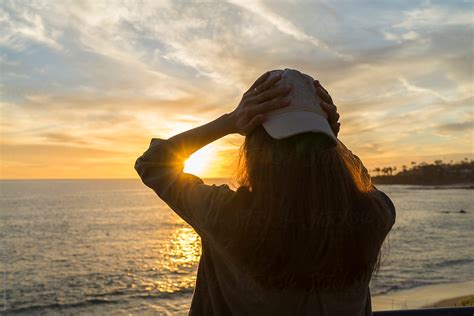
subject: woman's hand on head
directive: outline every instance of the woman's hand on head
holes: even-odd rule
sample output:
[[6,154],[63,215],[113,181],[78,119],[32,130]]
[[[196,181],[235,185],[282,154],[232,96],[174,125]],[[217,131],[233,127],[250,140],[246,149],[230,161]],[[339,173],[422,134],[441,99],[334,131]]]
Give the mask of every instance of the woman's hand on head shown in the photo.
[[290,99],[286,97],[291,90],[291,87],[287,86],[277,87],[274,84],[281,79],[281,75],[278,75],[268,80],[269,72],[266,72],[256,80],[254,84],[244,93],[242,98],[236,109],[229,114],[230,121],[232,125],[233,131],[242,135],[248,135],[253,129],[262,124],[265,120],[265,113],[289,105]]
[[318,80],[315,80],[314,83],[316,90],[317,95],[322,99],[321,105],[323,109],[328,115],[328,119],[330,126],[336,137],[340,130],[340,125],[341,125],[338,121],[340,116],[337,111],[337,108],[327,90],[322,86]]

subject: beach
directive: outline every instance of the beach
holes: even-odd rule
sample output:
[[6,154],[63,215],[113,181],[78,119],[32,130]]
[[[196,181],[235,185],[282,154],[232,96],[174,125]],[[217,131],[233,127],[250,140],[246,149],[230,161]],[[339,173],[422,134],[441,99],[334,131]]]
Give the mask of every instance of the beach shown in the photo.
[[474,295],[468,295],[466,296],[456,297],[454,298],[442,300],[430,305],[424,307],[464,307],[468,306],[470,307],[474,306]]
[[383,295],[378,295],[372,296],[372,307],[374,311],[408,309],[412,309],[428,307],[433,307],[462,306],[459,304],[474,295],[474,279],[473,281],[454,283],[430,285]]

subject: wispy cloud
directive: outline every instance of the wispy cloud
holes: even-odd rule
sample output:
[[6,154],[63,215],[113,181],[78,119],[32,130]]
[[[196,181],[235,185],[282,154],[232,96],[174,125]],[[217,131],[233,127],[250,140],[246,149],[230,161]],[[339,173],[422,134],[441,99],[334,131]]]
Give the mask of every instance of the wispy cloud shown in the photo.
[[42,16],[36,12],[30,10],[21,3],[13,1],[5,1],[4,6],[0,7],[0,27],[2,30],[0,37],[0,45],[5,46],[14,50],[23,50],[32,42],[42,44],[54,49],[60,50],[63,48],[61,44],[59,44],[58,39],[62,32],[56,29],[51,28],[46,25],[45,24]]
[[455,132],[462,132],[467,131],[468,133],[471,132],[471,135],[474,127],[474,124],[472,120],[468,120],[470,121],[466,121],[451,123],[442,124],[438,126],[438,129],[443,132],[450,132],[448,133]]
[[269,23],[283,33],[291,36],[295,39],[299,41],[305,42],[318,48],[326,50],[341,58],[351,60],[352,56],[338,52],[331,48],[330,46],[320,39],[306,33],[297,27],[290,21],[272,11],[270,6],[266,6],[261,2],[257,0],[255,1],[245,1],[229,0],[230,3],[241,7],[255,14],[260,18]]
[[446,3],[441,5],[431,4],[425,4],[423,6],[404,11],[404,19],[400,22],[394,25],[394,27],[399,27],[407,29],[426,27],[435,27],[455,25],[461,25],[472,26],[472,1],[455,1],[450,4]]
[[434,90],[426,88],[420,87],[410,83],[406,78],[400,77],[398,79],[403,85],[406,89],[407,90],[412,92],[426,94],[431,95],[444,101],[448,101],[450,100],[438,92]]

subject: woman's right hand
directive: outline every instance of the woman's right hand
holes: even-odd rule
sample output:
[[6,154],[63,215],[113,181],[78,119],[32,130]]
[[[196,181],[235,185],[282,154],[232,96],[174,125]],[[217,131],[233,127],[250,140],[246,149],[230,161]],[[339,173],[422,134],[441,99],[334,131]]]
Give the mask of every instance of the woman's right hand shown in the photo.
[[262,124],[265,120],[264,113],[280,108],[284,107],[290,104],[289,98],[285,98],[291,90],[291,87],[285,86],[279,87],[275,87],[274,84],[281,79],[281,74],[277,75],[271,79],[266,81],[270,72],[267,72],[259,77],[255,82],[244,94],[237,108],[229,114],[229,116],[233,131],[242,135],[248,135],[253,129]]
[[315,80],[314,83],[316,90],[317,95],[322,99],[321,105],[324,111],[328,114],[328,118],[329,124],[336,137],[339,133],[341,124],[338,121],[340,117],[337,111],[337,108],[327,90],[322,86],[318,80]]

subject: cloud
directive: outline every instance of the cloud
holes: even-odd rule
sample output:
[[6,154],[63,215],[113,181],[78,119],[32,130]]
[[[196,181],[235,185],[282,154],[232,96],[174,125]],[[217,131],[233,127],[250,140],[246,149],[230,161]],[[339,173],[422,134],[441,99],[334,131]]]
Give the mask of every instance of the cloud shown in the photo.
[[463,6],[456,6],[459,2],[455,2],[452,6],[448,5],[441,6],[439,5],[424,5],[418,8],[415,8],[411,10],[404,11],[404,20],[394,25],[394,27],[399,28],[411,29],[425,27],[432,27],[434,26],[439,27],[455,25],[461,25],[472,26],[472,5],[469,4],[469,1],[466,1]]
[[71,144],[82,145],[88,144],[86,140],[78,137],[75,137],[66,133],[54,132],[44,133],[43,136],[47,142],[57,142],[61,144],[67,143]]
[[472,132],[474,128],[473,122],[474,121],[470,120],[468,121],[442,124],[438,126],[438,129],[443,132],[462,132],[466,131],[471,132],[471,138],[472,136]]
[[388,32],[383,32],[384,36],[385,39],[398,42],[399,43],[409,40],[415,40],[419,38],[420,38],[420,36],[417,32],[411,31],[408,32],[400,35],[399,35]]
[[265,6],[261,1],[237,1],[231,0],[230,3],[243,8],[257,15],[264,20],[271,24],[276,28],[283,33],[291,36],[295,39],[309,44],[318,48],[326,50],[341,58],[350,60],[352,56],[338,52],[333,49],[327,44],[324,41],[306,33],[297,27],[290,21],[272,11],[270,7]]
[[25,8],[19,9],[22,4],[14,1],[8,1],[0,7],[0,27],[2,30],[0,37],[0,45],[5,46],[14,50],[24,50],[30,43],[30,41],[47,46],[60,51],[63,47],[59,44],[58,39],[61,35],[60,31],[52,29],[45,24],[43,19],[40,15]]
[[406,89],[406,90],[417,93],[422,93],[431,95],[435,97],[444,101],[448,101],[450,100],[438,92],[431,89],[419,87],[409,82],[406,78],[400,77],[398,79],[403,85]]

